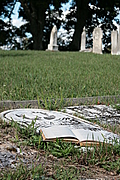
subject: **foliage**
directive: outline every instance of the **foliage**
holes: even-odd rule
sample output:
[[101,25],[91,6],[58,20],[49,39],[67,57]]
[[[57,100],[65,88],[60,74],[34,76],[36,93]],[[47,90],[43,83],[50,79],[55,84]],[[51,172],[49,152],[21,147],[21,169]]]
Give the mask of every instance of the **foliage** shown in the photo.
[[[119,11],[120,5],[118,0],[114,1],[112,1],[106,0],[108,1],[101,0],[95,1],[97,0],[83,1],[74,0],[70,8],[70,12],[67,15],[65,20],[64,27],[69,35],[68,38],[72,38],[72,42],[72,43],[79,51],[79,47],[81,46],[76,46],[81,43],[80,42],[81,37],[77,35],[79,32],[81,36],[81,34],[84,26],[86,27],[87,37],[87,42],[86,47],[91,47],[93,39],[92,38],[92,34],[95,27],[99,26],[102,28],[103,32],[103,44],[105,45],[105,49],[106,49],[110,46],[111,40],[111,31],[116,29],[117,27],[114,25],[113,20],[115,20],[119,25],[119,20],[116,18],[119,13]],[[71,37],[71,32],[70,34],[71,29],[75,29],[75,34],[74,32],[73,37]],[[79,29],[77,25],[80,20]],[[81,13],[80,15],[81,10],[83,14],[81,19]],[[82,18],[86,15],[86,19]],[[82,19],[84,19],[84,22],[81,21],[83,21]],[[87,2],[87,6],[86,4]]]
[[[12,25],[11,20],[11,16],[13,13],[13,11],[15,3],[13,0],[6,0],[8,1],[1,0],[0,3],[0,46],[4,45],[8,45],[11,49],[10,45],[11,43],[13,44],[14,39],[11,38],[15,35],[14,32],[14,27]],[[4,19],[8,18],[9,18],[9,20],[4,22]]]
[[7,18],[7,17],[11,19],[11,15],[13,12],[14,6],[16,2],[15,0],[1,0],[0,3],[0,16],[4,17],[2,18]]
[[91,164],[96,165],[102,167],[107,170],[110,171],[116,171],[119,175],[120,169],[119,165],[120,157],[120,142],[118,142],[115,140],[114,146],[107,144],[104,142],[99,144],[99,147],[94,147],[92,151],[90,150],[92,149],[87,148],[87,150],[84,154],[84,151],[81,157],[80,155],[79,161],[78,159],[79,163],[84,163],[86,163],[84,164],[89,165]]
[[[11,19],[11,15],[13,14],[13,10],[15,5],[15,1],[13,0],[1,0],[0,3],[0,46],[4,45],[8,45],[11,49],[11,44],[14,44],[15,42],[15,35],[14,31],[15,33],[15,28],[12,24]],[[4,19],[7,19],[8,17],[8,21],[5,21],[4,23]]]
[[[62,26],[67,30],[66,37],[67,35],[68,43],[65,42],[62,33],[60,36],[58,44],[60,45],[60,50],[80,50],[81,34],[84,26],[86,26],[87,36],[88,36],[87,41],[87,47],[92,47],[92,33],[95,26],[101,26],[103,33],[103,43],[105,46],[106,51],[110,45],[111,41],[111,30],[116,29],[116,27],[113,23],[114,19],[119,25],[119,20],[116,18],[119,12],[120,4],[119,0],[112,1],[106,0],[104,3],[104,0],[74,0],[72,1],[71,6],[67,15],[64,20],[62,19],[63,11],[61,8],[63,3],[69,2],[69,0],[47,0],[44,2],[41,0],[37,1],[31,0],[32,1],[24,0],[6,0],[8,1],[1,0],[0,5],[0,16],[3,18],[8,17],[10,23],[11,19],[11,15],[15,6],[15,2],[20,2],[19,17],[23,17],[27,22],[26,24],[21,26],[20,28],[12,27],[12,31],[11,36],[14,41],[11,40],[10,42],[13,46],[14,43],[13,49],[17,48],[18,49],[32,49],[39,50],[46,49],[49,42],[50,33],[52,28],[55,23],[58,29]],[[27,42],[24,47],[24,38],[26,38],[26,34],[27,32],[31,33],[32,37]],[[8,43],[9,39],[5,36],[4,40],[0,37],[0,42]],[[21,44],[16,41],[16,37],[21,38],[22,44]],[[6,32],[5,28],[4,28],[2,33]],[[74,33],[71,33],[71,29],[73,29]],[[7,26],[3,23],[4,27],[6,27]]]
[[120,104],[117,104],[112,107],[118,110],[120,110]]
[[63,139],[59,140],[57,139],[55,143],[51,142],[47,143],[47,150],[53,155],[60,158],[61,157],[67,157],[72,155],[72,156],[76,154],[78,151],[78,149],[73,147],[75,146],[71,143],[67,143],[62,140]]
[[34,166],[30,169],[27,169],[29,168],[25,166],[27,165],[21,164],[16,168],[16,172],[15,170],[14,173],[12,171],[8,171],[8,172],[3,174],[2,176],[1,174],[0,180],[7,180],[5,179],[10,180],[14,180],[19,179],[23,180],[30,179],[28,180],[32,179],[36,179],[37,177],[42,178],[43,172],[43,166],[42,168],[41,163],[39,166],[35,167]]
[[[116,30],[117,28],[113,21],[114,20],[118,21],[119,24],[118,18],[117,20],[116,18],[119,13],[118,8],[119,10],[119,3],[118,5],[117,1],[110,1],[108,0],[104,2],[103,0],[98,0],[100,1],[94,1],[92,2],[93,6],[93,9],[91,9],[91,18],[87,20],[87,24],[86,26],[88,37],[91,37],[94,27],[100,26],[103,31],[103,43],[105,47],[105,51],[110,47],[111,43],[111,32],[112,30]],[[92,41],[92,38],[88,38],[90,39],[86,42],[90,45]],[[92,22],[92,27],[91,25]]]
[[[17,27],[15,31],[13,31],[12,38],[16,39],[16,35],[22,42],[12,42],[12,45],[15,45],[10,49],[16,49],[14,48],[21,49],[45,49],[48,44],[49,40],[48,37],[50,36],[50,32],[54,24],[55,23],[59,29],[61,22],[59,16],[60,16],[62,11],[61,10],[62,3],[65,3],[69,0],[63,0],[59,1],[55,0],[54,1],[48,0],[44,2],[41,0],[37,1],[33,1],[33,0],[28,2],[27,0],[10,0],[5,3],[4,0],[2,0],[0,12],[1,12],[1,17],[5,18],[5,17],[9,18],[10,21],[11,19],[11,15],[13,12],[15,5],[16,2],[20,2],[20,5],[18,13],[19,13],[19,17],[23,17],[27,22],[27,23],[18,28]],[[26,38],[26,34],[27,32],[31,33],[32,36],[33,37],[28,40],[28,44],[23,47],[24,43],[24,38]],[[55,8],[54,9],[52,8],[51,10],[51,6]],[[42,42],[43,40],[43,44],[42,46]],[[8,41],[8,39],[5,40]]]

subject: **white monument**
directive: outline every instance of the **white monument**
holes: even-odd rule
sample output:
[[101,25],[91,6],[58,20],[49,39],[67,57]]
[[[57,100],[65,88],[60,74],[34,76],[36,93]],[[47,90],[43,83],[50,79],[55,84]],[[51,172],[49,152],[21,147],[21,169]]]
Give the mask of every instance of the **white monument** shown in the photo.
[[113,55],[117,55],[118,51],[118,35],[117,31],[113,31],[115,30],[111,31],[111,54]]
[[120,26],[119,24],[118,31],[116,30],[111,31],[111,54],[114,55],[120,55]]
[[102,33],[102,29],[98,27],[96,27],[93,32],[93,53],[102,54],[102,40],[103,34]]
[[118,28],[119,29],[117,42],[118,43],[117,46],[117,54],[120,55],[120,24]]
[[81,46],[80,51],[85,51],[86,41],[86,33],[85,28],[84,26],[83,31],[81,35]]
[[53,51],[58,51],[57,38],[57,29],[56,24],[52,29],[50,36],[50,44],[48,44],[48,49],[46,50]]

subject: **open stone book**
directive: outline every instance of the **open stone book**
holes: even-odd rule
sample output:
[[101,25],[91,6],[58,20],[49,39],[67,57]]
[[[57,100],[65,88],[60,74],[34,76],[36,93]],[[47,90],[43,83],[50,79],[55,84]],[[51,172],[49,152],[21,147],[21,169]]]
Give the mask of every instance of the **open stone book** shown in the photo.
[[93,131],[86,129],[70,129],[69,127],[63,126],[51,126],[53,127],[43,128],[40,131],[44,142],[45,141],[56,141],[56,139],[62,139],[63,141],[75,143],[80,145],[81,146],[85,146],[98,145],[101,143],[105,142],[106,143],[112,143],[112,141],[103,137],[106,135],[106,131],[102,130]]
[[17,123],[21,125],[21,127],[26,126],[26,127],[32,123],[33,120],[34,122],[34,128],[36,128],[36,132],[38,133],[41,131],[43,138],[43,140],[48,141],[53,141],[57,138],[59,139],[64,138],[64,140],[82,144],[84,141],[84,145],[87,142],[91,144],[91,142],[94,143],[98,142],[97,143],[105,141],[105,142],[110,143],[115,139],[120,140],[120,138],[118,135],[111,132],[105,130],[98,125],[96,125],[90,122],[85,120],[69,114],[56,111],[52,111],[41,109],[31,109],[28,108],[24,109],[13,109],[5,111],[0,113],[0,118],[8,122],[12,120],[16,121]]

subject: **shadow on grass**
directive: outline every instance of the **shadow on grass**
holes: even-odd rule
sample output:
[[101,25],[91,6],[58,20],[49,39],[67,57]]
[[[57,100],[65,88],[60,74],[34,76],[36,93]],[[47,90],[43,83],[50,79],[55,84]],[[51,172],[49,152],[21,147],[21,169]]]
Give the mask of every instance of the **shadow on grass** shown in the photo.
[[22,56],[20,57],[25,56],[32,56],[30,54],[26,53],[17,53],[15,54],[14,52],[9,54],[8,53],[0,55],[0,58],[7,57],[19,57]]

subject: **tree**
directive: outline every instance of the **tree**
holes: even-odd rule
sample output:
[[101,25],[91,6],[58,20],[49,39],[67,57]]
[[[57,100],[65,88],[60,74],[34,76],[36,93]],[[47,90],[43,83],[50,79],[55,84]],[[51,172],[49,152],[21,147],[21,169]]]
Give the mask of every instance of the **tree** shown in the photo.
[[[40,50],[45,49],[49,42],[50,32],[54,23],[55,25],[56,23],[58,30],[63,21],[57,16],[61,16],[62,13],[61,8],[62,3],[68,2],[70,0],[36,0],[38,1],[32,0],[0,0],[0,16],[7,17],[9,18],[9,23],[6,24],[2,22],[2,29],[2,33],[5,33],[6,28],[3,28],[4,27],[9,24],[10,36],[15,38],[11,38],[12,42],[14,39],[14,44],[20,49],[20,43],[16,42],[16,37],[17,33],[23,40],[23,44],[26,37],[25,33],[29,31],[32,35],[31,42],[33,41],[33,48],[29,42],[29,47],[25,45],[26,48],[32,48],[36,50]],[[73,0],[71,5],[70,12],[66,17],[65,22],[63,26],[68,32],[72,29],[74,29],[74,33],[72,37],[71,35],[72,40],[69,45],[69,50],[80,50],[81,34],[84,26],[86,26],[88,35],[92,38],[92,32],[94,28],[98,25],[102,27],[104,33],[104,37],[108,37],[104,39],[104,43],[106,47],[110,39],[110,31],[116,28],[113,23],[113,19],[117,16],[120,5],[120,0],[116,0],[112,1],[108,0],[104,1],[105,0]],[[19,11],[19,17],[23,17],[28,23],[22,26],[18,29],[12,26],[10,28],[11,22],[11,15],[13,11],[16,1],[21,3]],[[91,38],[89,38],[88,45],[92,43]],[[11,39],[7,37],[2,41],[6,42],[6,39]]]
[[83,0],[85,1],[81,0],[76,0],[75,5],[74,3],[74,8],[76,5],[77,9],[76,12],[76,16],[75,16],[77,20],[75,24],[75,31],[73,36],[73,40],[71,44],[70,45],[70,49],[73,50],[79,50],[80,47],[81,35],[82,32],[83,30],[84,25],[85,27],[86,21],[88,19],[89,11],[88,4],[89,0]]
[[[1,0],[0,3],[0,18],[1,16],[0,23],[0,43],[1,47],[3,45],[9,44],[12,41],[11,36],[12,38],[13,27],[11,21],[11,15],[13,12],[14,7],[15,3],[13,0]],[[8,20],[9,21],[5,22],[2,20],[6,18],[8,18]]]
[[61,3],[64,3],[68,1],[69,0],[45,0],[47,1],[40,0],[36,1],[32,0],[17,0],[21,3],[20,12],[19,10],[19,15],[22,16],[28,21],[31,34],[32,34],[33,42],[33,49],[38,50],[42,50],[43,48],[42,39],[43,41],[44,30],[46,15],[46,11],[47,13],[50,9],[50,6],[53,5],[55,10],[58,10],[58,13],[61,7]]
[[[31,47],[30,48],[37,50],[41,50],[46,47],[46,46],[48,39],[48,32],[50,35],[50,31],[52,28],[53,24],[56,24],[59,29],[61,23],[60,20],[57,16],[56,18],[56,13],[60,15],[61,13],[61,4],[64,3],[68,2],[70,0],[45,0],[47,1],[40,0],[36,1],[32,0],[1,0],[0,5],[0,16],[3,18],[9,18],[9,23],[11,20],[11,16],[13,12],[14,7],[16,2],[20,2],[21,4],[19,10],[19,17],[23,17],[28,23],[27,23],[24,25],[23,25],[18,29],[13,28],[12,24],[11,23],[11,27],[15,30],[13,31],[15,36],[18,35],[21,39],[21,40],[26,38],[25,31],[28,32],[30,32],[32,35],[31,42],[34,42],[30,44]],[[21,48],[20,45],[20,43],[16,42],[14,42],[14,47],[15,45],[19,48]],[[9,39],[5,38],[4,37],[4,42]],[[51,10],[51,6],[55,8]],[[5,29],[4,27],[3,30],[5,34]],[[5,23],[4,22],[4,26],[5,28]],[[33,48],[31,45],[33,44]],[[24,38],[21,37],[23,36]]]
[[43,45],[43,49],[47,49],[48,47],[48,46],[50,39],[50,34],[54,24],[55,25],[57,26],[57,29],[59,29],[61,25],[62,21],[60,17],[61,17],[62,11],[62,10],[57,11],[59,10],[49,8],[46,13],[45,23],[43,33],[43,40],[42,38]]
[[[114,23],[113,20],[115,20],[117,15],[118,15],[119,11],[119,4],[117,4],[117,1],[108,1],[108,0],[104,2],[103,0],[99,1],[98,1],[94,3],[91,9],[91,18],[86,21],[86,25],[87,31],[89,37],[92,37],[92,34],[94,27],[100,26],[103,31],[103,40],[104,48],[106,51],[111,44],[111,32],[112,30],[116,30],[117,28]],[[89,38],[88,43],[91,44],[92,44],[92,38]],[[118,8],[118,9],[116,8],[117,6]]]
[[107,41],[106,41],[104,37],[104,43],[107,43],[108,39],[110,41],[110,33],[111,29],[116,29],[116,28],[113,23],[113,19],[118,15],[118,11],[120,7],[120,0],[111,1],[109,0],[103,1],[105,0],[73,0],[72,6],[70,10],[70,12],[67,17],[68,19],[67,24],[66,22],[65,29],[67,26],[67,30],[73,28],[75,29],[72,41],[69,48],[72,50],[78,50],[80,49],[81,35],[83,28],[85,25],[88,29],[88,33],[90,36],[94,28],[95,27],[101,24],[102,24],[101,26],[102,30],[103,28],[104,36],[106,36],[105,30],[106,31],[107,29],[107,34],[109,34]]

